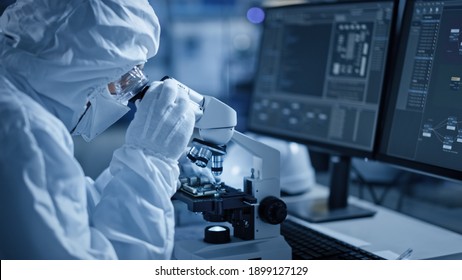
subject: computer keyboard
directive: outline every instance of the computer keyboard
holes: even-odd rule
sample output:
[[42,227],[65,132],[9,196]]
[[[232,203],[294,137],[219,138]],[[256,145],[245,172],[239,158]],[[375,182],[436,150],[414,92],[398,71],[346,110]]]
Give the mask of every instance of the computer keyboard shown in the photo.
[[292,249],[293,259],[304,260],[383,260],[383,258],[347,243],[329,236],[322,233],[299,224],[290,220],[287,220],[281,224],[281,232]]

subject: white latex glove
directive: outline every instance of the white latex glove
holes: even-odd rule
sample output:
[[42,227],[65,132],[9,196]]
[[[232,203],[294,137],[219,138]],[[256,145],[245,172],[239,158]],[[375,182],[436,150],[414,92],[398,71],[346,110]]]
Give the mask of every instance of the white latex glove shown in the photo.
[[151,84],[149,89],[137,106],[137,111],[133,120],[128,127],[126,135],[126,143],[141,148],[149,154],[163,158],[177,161],[185,149],[191,137],[193,131],[195,120],[194,114],[188,103],[189,98],[186,93],[180,90],[175,82],[169,79],[163,82],[155,82]]

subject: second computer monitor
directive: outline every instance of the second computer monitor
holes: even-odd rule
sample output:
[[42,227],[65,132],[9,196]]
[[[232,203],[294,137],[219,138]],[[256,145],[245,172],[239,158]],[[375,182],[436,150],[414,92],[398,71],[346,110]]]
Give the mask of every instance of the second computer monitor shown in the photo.
[[403,22],[403,27],[393,80],[393,86],[387,95],[386,110],[384,116],[383,130],[378,158],[396,165],[428,174],[456,180],[462,182],[462,0],[448,0],[444,1],[426,0],[407,1]]

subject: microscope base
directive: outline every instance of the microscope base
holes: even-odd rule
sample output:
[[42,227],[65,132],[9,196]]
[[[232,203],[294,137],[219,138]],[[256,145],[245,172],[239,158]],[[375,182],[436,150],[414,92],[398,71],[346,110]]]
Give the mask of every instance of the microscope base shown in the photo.
[[275,237],[255,240],[243,240],[232,237],[230,243],[220,244],[211,244],[207,243],[202,240],[186,240],[178,241],[175,245],[173,256],[174,259],[181,260],[197,260],[201,259],[212,260],[245,260],[249,259],[262,260],[277,260],[292,259],[291,247],[290,247],[282,236]]

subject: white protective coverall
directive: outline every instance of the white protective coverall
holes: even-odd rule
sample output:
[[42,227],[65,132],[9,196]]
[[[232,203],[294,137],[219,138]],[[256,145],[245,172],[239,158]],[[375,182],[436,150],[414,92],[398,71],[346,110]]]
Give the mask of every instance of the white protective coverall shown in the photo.
[[[86,176],[73,154],[73,141],[69,132],[77,123],[88,100],[96,94],[107,93],[107,84],[157,53],[160,29],[158,20],[148,0],[19,0],[5,11],[0,20],[0,160],[0,258],[5,259],[165,259],[171,258],[174,236],[174,212],[170,198],[174,194],[179,173],[176,156],[168,158],[147,152],[144,146],[126,144],[116,151],[108,169],[94,181]],[[192,123],[186,135],[192,133]],[[176,149],[184,150],[186,145]]]

